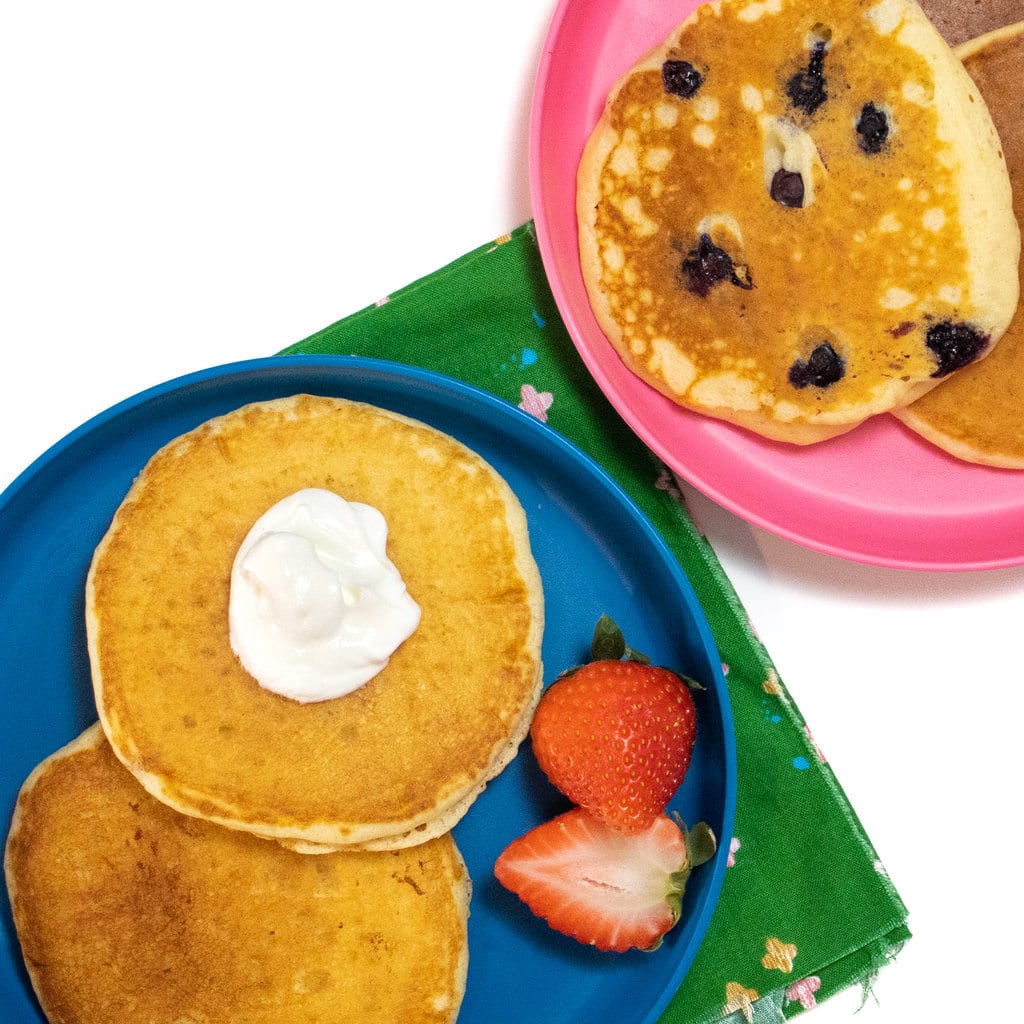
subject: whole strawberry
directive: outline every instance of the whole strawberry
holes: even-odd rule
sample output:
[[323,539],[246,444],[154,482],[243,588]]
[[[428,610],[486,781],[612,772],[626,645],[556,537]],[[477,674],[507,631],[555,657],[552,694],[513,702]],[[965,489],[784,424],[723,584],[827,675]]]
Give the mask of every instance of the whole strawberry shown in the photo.
[[696,734],[696,714],[690,688],[694,683],[667,669],[647,664],[642,655],[626,647],[616,626],[604,616],[595,631],[594,660],[561,676],[545,691],[532,721],[531,736],[535,757],[548,778],[564,795],[612,828],[629,834],[645,830],[664,809],[688,771]]

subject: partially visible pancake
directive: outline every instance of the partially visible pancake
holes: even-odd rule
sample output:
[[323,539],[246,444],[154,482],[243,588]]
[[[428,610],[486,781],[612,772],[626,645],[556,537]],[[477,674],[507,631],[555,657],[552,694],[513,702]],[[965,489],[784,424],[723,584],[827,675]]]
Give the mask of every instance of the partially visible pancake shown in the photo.
[[680,405],[786,442],[810,443],[847,431],[866,418],[910,402],[935,386],[948,374],[989,351],[1004,331],[1017,304],[1019,235],[997,134],[975,84],[913,0],[723,0],[704,4],[616,84],[580,161],[577,196],[582,269],[596,318],[628,368]]
[[[928,440],[961,460],[1007,468],[1024,469],[1024,314],[1019,308],[1007,331],[990,357],[966,368],[912,405],[898,412],[899,419]],[[958,51],[985,98],[1000,134],[1014,192],[1014,206],[1018,219],[1024,218],[1024,29],[1024,22],[1017,22],[964,45]]]
[[297,1024],[315,1020],[415,1024],[446,1024],[456,1019],[466,984],[469,880],[454,841],[448,835],[408,851],[337,853],[308,858],[256,837],[180,815],[148,795],[118,762],[97,724],[34,770],[20,794],[6,848],[5,867],[14,920],[27,969],[43,1010],[54,1024],[171,1024],[242,1021],[246,1024]]
[[[209,422],[171,442],[149,461],[124,500],[94,557],[85,593],[89,647],[99,716],[115,751],[152,794],[185,813],[288,842],[300,849],[340,846],[395,847],[421,842],[450,829],[485,785],[515,755],[540,694],[543,605],[539,573],[531,553],[524,511],[506,482],[482,459],[456,440],[424,424],[361,403],[305,395],[250,405]],[[263,688],[241,667],[228,642],[229,578],[235,553],[254,521],[279,499],[304,487],[322,487],[381,510],[389,526],[388,553],[422,612],[420,624],[375,678],[345,697],[302,705]]]
[[1009,25],[1024,17],[1024,0],[920,0],[922,9],[948,42],[955,47],[1002,27]]

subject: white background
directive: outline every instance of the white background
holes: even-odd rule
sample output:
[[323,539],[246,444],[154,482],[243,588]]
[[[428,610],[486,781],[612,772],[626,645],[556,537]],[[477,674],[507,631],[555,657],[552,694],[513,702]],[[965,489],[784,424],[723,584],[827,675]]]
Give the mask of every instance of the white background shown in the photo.
[[[529,219],[527,153],[529,98],[554,0],[522,0],[498,6],[474,0],[374,3],[264,2],[38,2],[3,5],[0,35],[0,488],[79,422],[141,389],[209,365],[272,353]],[[691,504],[909,908],[915,937],[878,980],[857,1020],[862,1024],[995,1016],[1018,1007],[1022,876],[1015,841],[1020,776],[1024,568],[976,574],[919,574],[868,567],[813,553],[754,528],[689,492]],[[848,992],[813,1011],[817,1024],[849,1021],[861,1003],[861,992]]]

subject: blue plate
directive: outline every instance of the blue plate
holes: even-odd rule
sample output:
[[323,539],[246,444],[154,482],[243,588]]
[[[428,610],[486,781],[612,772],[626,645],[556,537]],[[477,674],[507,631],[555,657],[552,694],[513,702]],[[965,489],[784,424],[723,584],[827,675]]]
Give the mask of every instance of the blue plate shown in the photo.
[[[652,1024],[664,1009],[696,954],[717,900],[725,869],[735,804],[735,751],[728,695],[712,636],[688,581],[664,542],[624,492],[591,460],[549,427],[520,410],[475,388],[429,372],[375,360],[341,357],[275,357],[217,367],[174,380],[120,403],[78,428],[32,464],[0,497],[0,696],[5,716],[0,737],[0,809],[8,823],[18,790],[32,768],[95,720],[84,627],[83,587],[90,557],[134,477],[157,447],[201,422],[249,402],[307,392],[360,400],[422,420],[460,439],[490,462],[508,481],[524,506],[545,591],[546,619],[543,656],[548,678],[586,656],[594,624],[603,611],[617,620],[632,646],[697,678],[707,688],[697,696],[699,733],[688,777],[671,806],[691,823],[704,819],[721,840],[716,857],[692,875],[680,922],[657,953],[601,954],[553,932],[493,879],[493,862],[509,841],[566,806],[536,766],[527,744],[506,771],[488,787],[454,831],[474,883],[469,930],[471,968],[459,1024],[576,1024],[580,1021]],[[6,1024],[43,1022],[25,973],[5,891],[1,925],[0,1004]]]

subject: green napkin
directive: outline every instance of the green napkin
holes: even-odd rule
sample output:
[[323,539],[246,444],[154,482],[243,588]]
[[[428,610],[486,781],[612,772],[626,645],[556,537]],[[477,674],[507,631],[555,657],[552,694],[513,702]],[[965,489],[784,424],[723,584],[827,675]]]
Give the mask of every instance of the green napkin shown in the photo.
[[479,386],[545,420],[600,463],[626,490],[658,528],[686,571],[708,618],[726,669],[738,750],[738,788],[734,835],[719,838],[731,846],[730,863],[716,911],[694,964],[662,1018],[664,1024],[695,1024],[726,1019],[753,1022],[791,1017],[853,983],[867,984],[909,936],[905,909],[831,769],[824,760],[750,623],[712,548],[690,519],[674,477],[626,426],[591,379],[561,321],[545,277],[531,222],[287,349],[286,353],[347,354],[378,357],[434,370]]

